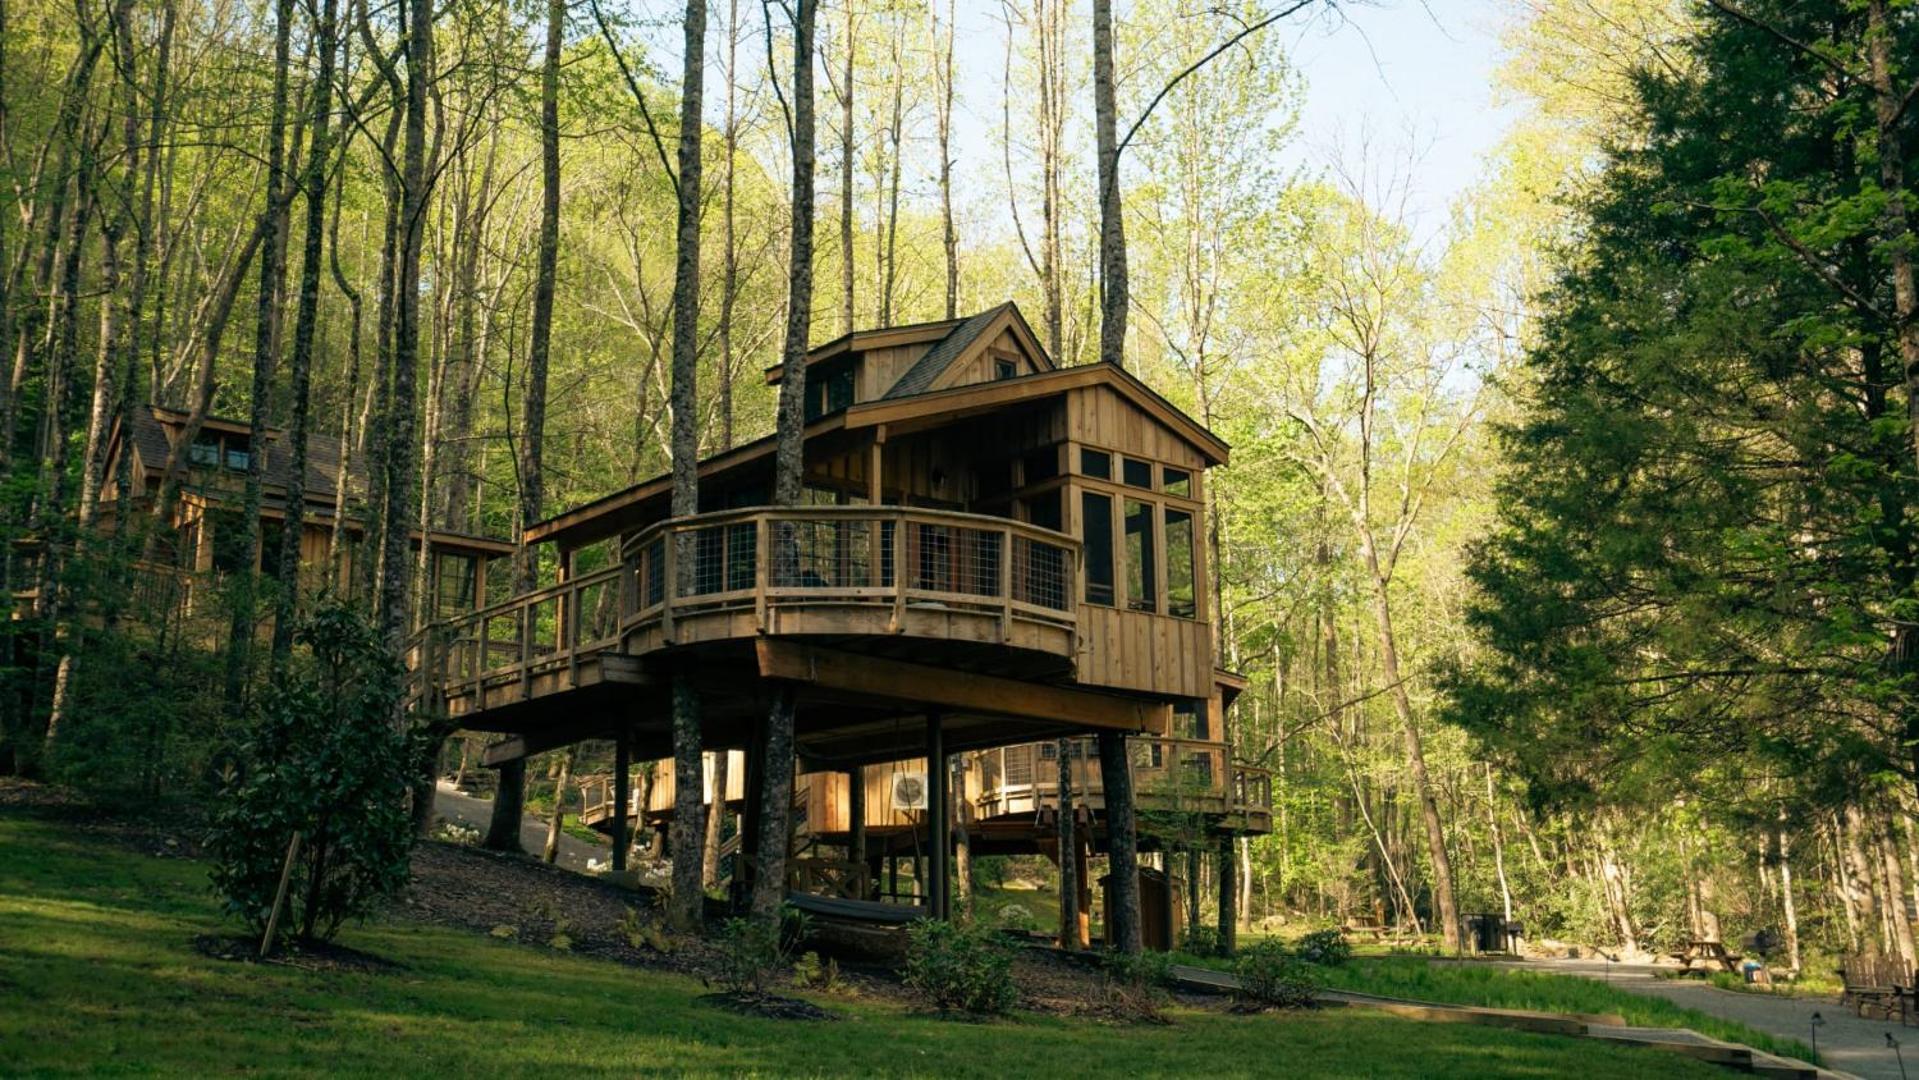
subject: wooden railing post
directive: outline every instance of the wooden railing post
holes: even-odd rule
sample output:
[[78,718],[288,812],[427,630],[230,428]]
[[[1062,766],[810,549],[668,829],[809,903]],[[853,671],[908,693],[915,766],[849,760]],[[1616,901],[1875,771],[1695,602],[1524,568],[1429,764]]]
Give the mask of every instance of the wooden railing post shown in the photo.
[[530,670],[532,653],[532,644],[535,619],[533,614],[535,605],[526,602],[520,608],[519,642],[520,648],[519,675],[522,700],[528,700],[531,696]]
[[1014,538],[1011,529],[1002,529],[999,533],[1001,547],[998,570],[998,587],[1001,606],[1000,637],[1002,642],[1009,640],[1013,605],[1012,573]]
[[894,555],[893,560],[894,582],[894,599],[893,612],[888,629],[890,633],[904,633],[904,615],[908,578],[906,534],[910,526],[904,514],[896,513],[894,517]]
[[756,628],[758,632],[765,633],[769,630],[768,607],[768,589],[772,580],[770,565],[772,556],[770,535],[771,531],[770,519],[762,515],[754,519],[755,539],[755,608]]
[[663,583],[662,589],[661,631],[663,644],[672,644],[674,632],[673,606],[678,589],[677,572],[677,551],[679,526],[664,531],[662,538]]
[[579,641],[582,610],[581,599],[583,594],[576,583],[563,599],[562,615],[565,620],[565,645],[568,661],[569,687],[578,687]]

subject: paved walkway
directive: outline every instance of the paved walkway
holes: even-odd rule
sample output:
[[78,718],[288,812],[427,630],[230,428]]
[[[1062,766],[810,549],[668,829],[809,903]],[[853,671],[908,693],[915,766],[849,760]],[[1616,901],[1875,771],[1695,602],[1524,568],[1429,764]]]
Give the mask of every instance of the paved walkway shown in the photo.
[[[448,781],[440,780],[436,791],[435,810],[440,817],[486,831],[490,824],[492,800],[471,797],[454,789]],[[611,859],[610,846],[606,844],[591,844],[563,832],[559,839],[558,864],[568,869],[585,872],[589,860],[603,863]],[[535,855],[543,851],[548,830],[547,821],[527,814],[522,821],[521,840],[524,850]]]
[[1548,960],[1498,965],[1527,970],[1579,975],[1605,981],[1624,991],[1656,997],[1780,1037],[1810,1044],[1813,1013],[1820,1014],[1824,1022],[1818,1030],[1818,1047],[1825,1066],[1869,1080],[1903,1080],[1898,1058],[1885,1042],[1888,1032],[1902,1044],[1901,1051],[1914,1056],[1907,1067],[1919,1073],[1919,1028],[1903,1028],[1896,1022],[1864,1020],[1834,1000],[1816,997],[1789,997],[1721,990],[1702,981],[1658,977],[1652,965],[1613,964],[1591,960]]

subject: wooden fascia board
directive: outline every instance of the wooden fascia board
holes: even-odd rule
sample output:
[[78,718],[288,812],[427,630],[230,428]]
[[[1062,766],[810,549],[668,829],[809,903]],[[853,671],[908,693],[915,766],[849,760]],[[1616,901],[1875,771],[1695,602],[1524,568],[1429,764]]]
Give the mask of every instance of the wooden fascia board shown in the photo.
[[929,710],[943,709],[1069,724],[1099,729],[1162,735],[1171,728],[1171,703],[1159,703],[1051,685],[1021,681],[839,651],[764,637],[755,642],[761,677],[809,684],[823,688],[902,701],[924,703]]
[[896,399],[886,399],[850,406],[844,415],[848,429],[885,424],[899,425],[923,416],[948,416],[965,411],[988,410],[1078,388],[1106,384],[1199,450],[1210,464],[1221,465],[1227,462],[1230,446],[1128,374],[1101,363],[1059,369],[1023,377],[938,390]]

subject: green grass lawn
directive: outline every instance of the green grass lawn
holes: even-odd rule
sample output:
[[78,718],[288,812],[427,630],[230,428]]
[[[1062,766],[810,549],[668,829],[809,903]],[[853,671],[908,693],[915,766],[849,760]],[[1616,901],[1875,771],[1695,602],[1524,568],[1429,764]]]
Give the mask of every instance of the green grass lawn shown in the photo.
[[1716,1070],[1657,1053],[1466,1026],[1421,1024],[1354,1009],[1248,1017],[1181,1009],[1170,1026],[1117,1026],[1029,1015],[985,1025],[940,1021],[887,1001],[818,998],[843,1021],[811,1024],[740,1017],[697,1000],[705,991],[697,981],[401,921],[349,929],[342,942],[404,965],[386,973],[314,972],[209,959],[191,948],[194,935],[224,929],[200,863],[147,857],[38,819],[0,815],[0,1075],[247,1073],[267,1074],[474,1075],[716,1074],[1001,1076],[1006,1074],[1095,1075],[1554,1076],[1576,1069],[1585,1077],[1718,1076]]
[[[1635,994],[1585,977],[1499,968],[1467,962],[1439,961],[1420,956],[1358,956],[1342,967],[1317,968],[1327,986],[1361,993],[1439,1003],[1578,1014],[1617,1015],[1633,1026],[1689,1028],[1709,1036],[1780,1054],[1811,1061],[1810,1049],[1796,1040],[1786,1040],[1657,998]],[[1227,962],[1181,956],[1182,962],[1227,969]]]

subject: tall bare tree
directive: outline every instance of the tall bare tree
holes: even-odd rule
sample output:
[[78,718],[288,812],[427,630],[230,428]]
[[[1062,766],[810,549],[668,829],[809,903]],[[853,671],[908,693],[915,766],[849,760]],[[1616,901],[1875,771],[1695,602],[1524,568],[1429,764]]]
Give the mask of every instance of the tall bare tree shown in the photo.
[[[810,0],[794,0],[794,44],[789,125],[792,166],[791,217],[787,320],[782,354],[783,372],[777,405],[774,498],[779,505],[796,505],[803,494],[805,362],[811,329],[814,190],[814,101],[812,68],[816,5]],[[784,899],[793,779],[795,698],[792,686],[775,687],[762,744],[761,790],[751,794],[760,800],[758,846],[751,903],[755,918],[774,920]],[[796,538],[780,537],[774,571],[795,559]]]
[[[672,444],[672,516],[690,516],[699,513],[698,321],[700,297],[700,235],[702,195],[702,113],[706,0],[687,0],[684,18],[684,53],[676,191],[678,197],[671,376]],[[701,922],[703,842],[707,837],[702,778],[701,704],[684,664],[675,669],[672,686],[675,772],[675,841],[673,845],[671,922],[688,930]],[[678,587],[683,595],[692,593],[698,562],[691,532],[677,536]],[[722,812],[724,790],[718,790],[713,799],[715,816]]]
[[[565,0],[548,0],[541,88],[541,122],[542,205],[525,388],[523,392],[517,470],[519,485],[519,547],[516,566],[516,592],[531,592],[538,584],[537,555],[525,542],[525,531],[541,518],[544,500],[544,472],[543,465],[546,399],[560,223],[561,171],[559,144],[558,84],[566,14]],[[525,762],[521,760],[505,764],[501,769],[485,846],[497,850],[520,850],[520,821],[524,806]]]

